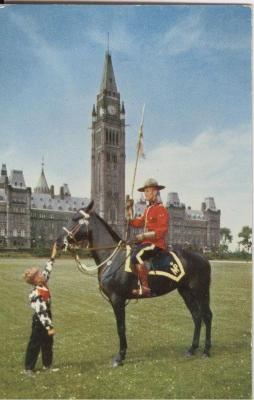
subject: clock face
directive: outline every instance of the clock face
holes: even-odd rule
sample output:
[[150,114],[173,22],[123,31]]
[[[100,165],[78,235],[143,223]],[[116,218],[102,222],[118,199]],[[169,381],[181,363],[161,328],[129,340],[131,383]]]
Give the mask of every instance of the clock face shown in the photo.
[[110,115],[112,115],[116,114],[116,107],[113,105],[109,105],[108,107],[108,111]]

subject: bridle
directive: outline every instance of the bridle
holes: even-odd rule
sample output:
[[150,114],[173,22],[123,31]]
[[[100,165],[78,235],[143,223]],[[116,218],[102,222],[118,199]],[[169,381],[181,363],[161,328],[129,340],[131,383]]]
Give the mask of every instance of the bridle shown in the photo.
[[[73,226],[71,230],[69,230],[65,227],[61,228],[68,234],[64,237],[64,251],[66,251],[69,249],[73,250],[78,248],[87,241],[89,247],[89,239],[88,241],[89,236],[89,232],[88,228],[89,224],[88,220],[87,220],[90,216],[82,210],[78,210],[80,211],[78,212],[84,216],[78,220],[77,224]],[[77,239],[76,241],[75,235],[79,232],[81,228],[81,226],[85,224],[87,232],[87,239],[78,241]],[[73,243],[74,241],[74,245],[67,240],[70,239]]]
[[[112,253],[103,261],[98,265],[92,266],[90,267],[82,263],[77,253],[74,256],[77,266],[80,272],[85,273],[93,272],[97,270],[106,264],[109,266],[112,262],[113,257],[117,254],[120,248],[126,247],[126,242],[120,240],[117,245],[112,246],[90,247],[89,234],[90,233],[88,228],[89,224],[88,220],[91,216],[82,210],[79,210],[79,212],[83,217],[79,219],[77,223],[73,226],[71,230],[69,230],[65,227],[62,229],[68,234],[63,238],[64,244],[64,251],[66,252],[68,249],[73,250],[77,250],[87,241],[87,245],[86,249],[90,252],[92,251],[99,250],[113,249]],[[86,227],[87,239],[83,240],[77,240],[75,237],[78,233],[84,223]],[[70,240],[74,243],[70,243],[69,241]]]

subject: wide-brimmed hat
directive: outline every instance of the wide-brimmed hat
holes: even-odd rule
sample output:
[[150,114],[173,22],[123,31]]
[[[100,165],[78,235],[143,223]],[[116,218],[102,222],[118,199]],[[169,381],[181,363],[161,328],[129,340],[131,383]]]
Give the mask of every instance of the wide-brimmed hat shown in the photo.
[[159,185],[157,181],[155,179],[151,178],[149,178],[149,179],[145,181],[144,186],[138,189],[139,190],[137,191],[144,192],[146,188],[151,187],[158,188],[156,189],[161,190],[165,188],[165,186]]

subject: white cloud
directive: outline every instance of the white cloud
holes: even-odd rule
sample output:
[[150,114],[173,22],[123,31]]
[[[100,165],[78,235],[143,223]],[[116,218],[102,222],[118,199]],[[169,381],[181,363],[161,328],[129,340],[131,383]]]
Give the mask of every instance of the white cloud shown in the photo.
[[236,31],[234,36],[225,35],[225,33],[218,29],[211,34],[207,29],[205,24],[204,13],[200,12],[199,13],[191,14],[185,16],[174,23],[170,24],[170,28],[164,32],[161,39],[157,40],[161,47],[160,50],[160,54],[164,54],[165,52],[169,55],[177,56],[178,55],[195,49],[207,51],[209,50],[230,51],[236,51],[243,50],[250,47],[250,41],[248,36],[239,36]]
[[[238,240],[237,236],[243,225],[251,225],[251,135],[248,126],[230,131],[216,132],[211,129],[198,135],[192,143],[184,145],[178,143],[166,142],[160,144],[146,155],[146,159],[139,162],[137,177],[135,188],[141,187],[147,178],[153,177],[166,186],[166,190],[161,193],[163,200],[166,201],[167,192],[178,192],[181,201],[195,209],[200,209],[201,203],[205,197],[214,196],[217,208],[221,210],[221,226],[226,226],[231,229],[234,237],[234,246]],[[127,193],[130,193],[134,164],[128,162],[126,171],[127,181]],[[133,197],[138,198],[138,195]]]
[[196,46],[199,42],[200,37],[202,33],[200,17],[197,14],[195,17],[189,16],[182,19],[175,24],[166,32],[165,32],[164,36],[162,40],[162,46],[167,48],[168,54],[172,55],[176,55],[187,51]]
[[64,58],[60,51],[55,47],[48,43],[40,32],[40,28],[34,19],[30,16],[24,16],[20,14],[16,13],[10,13],[9,17],[12,23],[19,29],[22,34],[24,34],[29,41],[29,45],[28,45],[32,55],[37,58],[59,78],[66,84],[72,85],[73,80],[71,72],[67,66]]
[[[109,28],[108,28],[110,36],[109,37],[109,48],[110,52],[119,52],[125,54],[133,55],[137,50],[135,41],[133,35],[127,27],[127,25],[123,23],[119,24],[115,23]],[[90,27],[87,33],[91,40],[95,43],[101,45],[103,49],[107,49],[107,33],[105,29],[96,27]]]

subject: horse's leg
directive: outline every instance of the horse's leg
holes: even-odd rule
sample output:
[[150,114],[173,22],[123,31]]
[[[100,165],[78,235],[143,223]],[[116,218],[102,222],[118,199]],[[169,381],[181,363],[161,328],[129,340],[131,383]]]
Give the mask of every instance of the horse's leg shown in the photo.
[[194,355],[195,351],[199,346],[200,335],[202,318],[201,309],[195,295],[193,293],[189,288],[178,288],[178,290],[184,301],[192,316],[195,325],[193,338],[191,346],[187,352],[188,357],[189,356]]
[[123,361],[125,358],[127,347],[126,333],[125,322],[125,299],[120,297],[115,297],[111,298],[111,303],[115,314],[117,326],[117,330],[119,338],[120,344],[119,352],[113,359],[113,367],[116,367],[123,364]]
[[202,317],[205,324],[206,328],[205,345],[203,354],[208,357],[210,356],[211,340],[211,332],[212,318],[212,314],[209,303],[210,303],[209,298],[209,292],[207,292],[204,296],[203,300],[200,302],[201,306],[202,313]]

